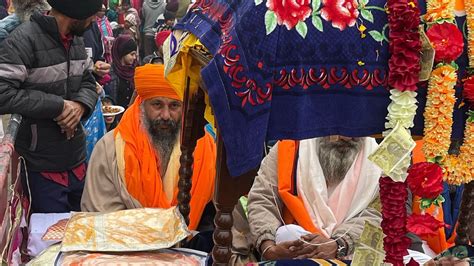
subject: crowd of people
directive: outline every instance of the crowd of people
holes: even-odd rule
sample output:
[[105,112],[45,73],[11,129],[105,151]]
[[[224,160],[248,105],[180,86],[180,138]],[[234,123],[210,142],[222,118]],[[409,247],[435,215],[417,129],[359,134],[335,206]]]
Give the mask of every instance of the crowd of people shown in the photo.
[[[164,76],[163,47],[177,20],[191,3],[159,0],[146,0],[137,8],[135,1],[69,0],[27,1],[13,0],[11,9],[4,0],[0,7],[0,62],[0,114],[21,114],[23,118],[14,149],[26,160],[22,174],[23,182],[30,192],[32,213],[62,213],[74,211],[105,212],[137,208],[168,208],[177,205],[178,177],[180,162],[180,130],[182,126],[183,101]],[[366,158],[378,147],[375,139],[337,136],[297,141],[278,141],[263,160],[248,198],[247,213],[237,207],[234,215],[241,217],[235,224],[234,262],[238,264],[260,258],[270,260],[296,258],[346,258],[352,255],[366,221],[379,226],[382,220],[378,183],[382,171]],[[198,232],[187,247],[210,252],[213,245],[212,234],[215,211],[212,201],[216,171],[216,141],[212,127],[205,127],[206,135],[198,141],[194,156],[189,229]],[[424,254],[431,250],[416,235],[411,235],[412,249]],[[104,107],[118,110],[104,113]]]

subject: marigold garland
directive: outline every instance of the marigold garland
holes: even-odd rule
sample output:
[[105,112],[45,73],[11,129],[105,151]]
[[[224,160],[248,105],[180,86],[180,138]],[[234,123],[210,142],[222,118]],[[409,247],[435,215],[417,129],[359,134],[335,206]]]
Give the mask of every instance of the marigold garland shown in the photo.
[[456,100],[454,87],[456,83],[457,79],[456,69],[450,65],[443,65],[436,68],[432,73],[429,81],[426,107],[424,113],[425,120],[423,152],[427,158],[435,158],[439,156],[443,157],[447,156],[451,141],[451,136],[453,120],[452,116],[454,108],[454,104]]
[[425,17],[424,15],[424,20],[428,23],[433,23],[442,20],[454,21],[454,17],[455,1],[453,0],[429,0],[431,1],[427,1],[427,11]]
[[445,178],[448,183],[458,185],[464,183],[468,183],[474,180],[474,121],[470,121],[468,119],[464,133],[465,134],[464,141],[463,145],[461,146],[459,155],[448,155],[443,162],[445,170]]
[[[424,114],[425,118],[425,133],[423,151],[427,159],[438,163],[443,167],[444,179],[450,184],[458,185],[464,183],[468,183],[474,179],[474,119],[471,110],[469,114],[470,118],[466,122],[466,126],[464,134],[464,142],[460,149],[460,155],[449,155],[448,152],[451,142],[452,122],[452,116],[456,99],[454,95],[455,91],[454,87],[457,79],[455,66],[449,65],[442,65],[433,71],[429,83],[427,101],[427,106]],[[474,4],[469,0],[465,0],[465,7],[467,16],[469,69],[468,70],[469,77],[464,82],[464,102],[473,109],[474,104],[472,104],[474,85],[472,73],[474,62]],[[436,0],[429,0],[427,7],[427,14],[425,17],[426,22],[431,23],[435,22],[444,24],[454,18],[454,1]],[[440,9],[442,3],[446,5],[445,10],[452,12],[451,15]]]
[[466,2],[465,0],[466,21],[468,32],[467,45],[468,43],[468,52],[469,66],[472,67],[474,66],[474,14],[474,5],[471,0],[467,0]]

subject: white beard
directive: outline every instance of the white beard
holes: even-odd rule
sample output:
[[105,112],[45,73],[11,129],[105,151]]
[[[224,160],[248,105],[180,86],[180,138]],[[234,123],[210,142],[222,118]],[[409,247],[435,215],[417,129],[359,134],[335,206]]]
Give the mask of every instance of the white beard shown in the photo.
[[321,166],[324,175],[326,180],[327,186],[337,186],[344,178],[354,161],[362,146],[362,142],[361,139],[352,140],[347,142],[345,141],[329,142],[329,140],[325,138],[320,139],[320,144],[318,154]]

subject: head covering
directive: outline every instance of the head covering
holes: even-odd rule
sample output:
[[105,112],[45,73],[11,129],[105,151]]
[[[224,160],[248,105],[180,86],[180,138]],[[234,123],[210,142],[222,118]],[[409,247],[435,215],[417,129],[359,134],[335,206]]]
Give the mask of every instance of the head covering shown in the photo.
[[125,21],[129,22],[132,26],[137,26],[137,22],[136,18],[134,14],[128,14],[127,16],[126,14]]
[[112,47],[113,67],[114,72],[121,78],[129,81],[133,83],[133,78],[135,70],[136,64],[135,62],[132,66],[126,65],[122,65],[121,62],[122,57],[133,51],[136,51],[137,47],[136,43],[132,37],[128,35],[120,35],[115,41]]
[[175,13],[178,11],[179,5],[179,0],[169,0],[167,3],[165,8],[169,11]]
[[160,31],[162,32],[157,33],[155,39],[156,47],[159,47],[163,45],[166,39],[170,36],[171,32],[172,31],[166,30],[164,31]]
[[176,14],[168,10],[165,10],[164,15],[164,19],[165,21],[170,20],[175,20],[176,18]]
[[69,17],[73,19],[82,20],[86,19],[90,17],[99,11],[102,5],[102,0],[79,0],[81,1],[75,0],[48,0],[48,2],[52,8]]
[[164,97],[176,100],[182,101],[182,100],[170,84],[165,78],[164,73],[164,65],[148,64],[141,67],[137,67],[135,73],[135,88],[139,96],[144,100],[150,99],[156,97]]

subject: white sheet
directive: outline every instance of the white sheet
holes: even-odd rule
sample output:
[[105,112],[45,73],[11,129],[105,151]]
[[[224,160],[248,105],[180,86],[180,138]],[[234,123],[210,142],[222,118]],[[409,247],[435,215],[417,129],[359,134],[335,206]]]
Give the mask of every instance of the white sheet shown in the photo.
[[34,257],[38,256],[41,252],[58,241],[43,241],[42,238],[46,232],[48,228],[56,223],[60,220],[70,218],[71,214],[69,213],[50,213],[46,214],[38,213],[34,213],[31,217],[29,227],[29,231],[27,251],[30,256]]

